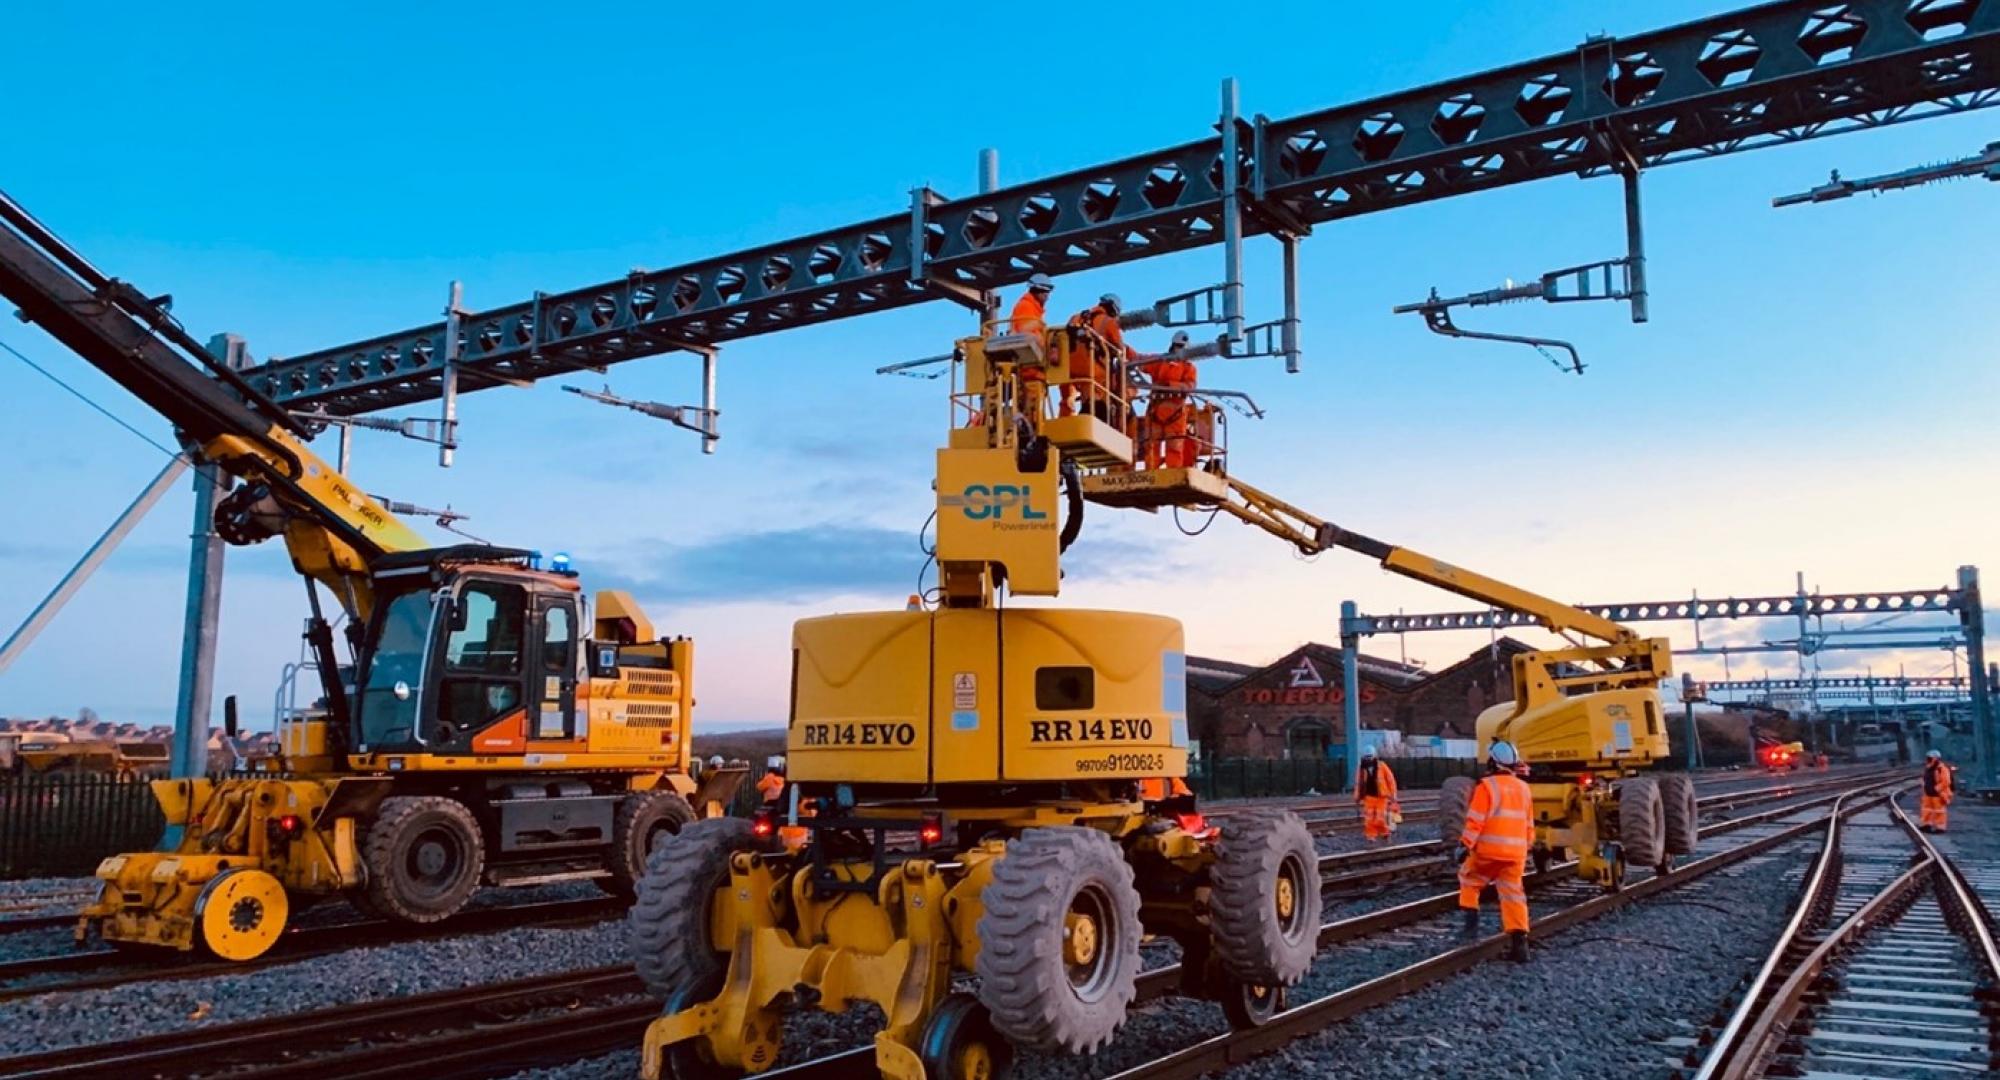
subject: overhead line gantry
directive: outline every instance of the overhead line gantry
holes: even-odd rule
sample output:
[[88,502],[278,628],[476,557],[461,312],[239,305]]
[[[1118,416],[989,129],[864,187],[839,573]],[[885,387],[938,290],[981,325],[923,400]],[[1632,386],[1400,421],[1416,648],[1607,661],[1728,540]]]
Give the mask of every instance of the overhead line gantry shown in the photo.
[[[1593,37],[1573,49],[1497,69],[1281,120],[1240,115],[1231,81],[1215,136],[955,200],[919,188],[906,210],[768,245],[556,293],[256,366],[245,377],[286,406],[352,414],[429,400],[495,385],[510,385],[678,350],[704,353],[727,341],[945,298],[983,309],[993,291],[1037,273],[1072,273],[1220,243],[1226,246],[1224,293],[1229,338],[1241,341],[1240,241],[1264,233],[1280,238],[1292,269],[1297,240],[1324,222],[1561,175],[1625,176],[1634,319],[1644,321],[1646,291],[1637,199],[1637,175],[1646,168],[1991,106],[2000,87],[2000,4],[1990,0],[1783,0],[1630,37]],[[1296,367],[1296,302],[1287,296],[1288,358]]]

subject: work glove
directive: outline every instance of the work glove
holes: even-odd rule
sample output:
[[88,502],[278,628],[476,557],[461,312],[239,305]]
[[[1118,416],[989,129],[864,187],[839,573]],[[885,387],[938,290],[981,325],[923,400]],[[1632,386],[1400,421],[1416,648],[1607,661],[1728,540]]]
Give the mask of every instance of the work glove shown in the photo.
[[1471,847],[1461,843],[1456,850],[1455,863],[1462,864],[1470,855],[1472,851]]

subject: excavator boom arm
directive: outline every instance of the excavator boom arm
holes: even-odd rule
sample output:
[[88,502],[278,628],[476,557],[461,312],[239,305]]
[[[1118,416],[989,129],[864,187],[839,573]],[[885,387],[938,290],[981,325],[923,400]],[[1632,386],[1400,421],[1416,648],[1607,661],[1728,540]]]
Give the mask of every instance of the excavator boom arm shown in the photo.
[[[429,548],[425,540],[303,444],[297,422],[209,356],[167,317],[164,307],[120,281],[101,274],[5,195],[0,193],[0,293],[19,306],[21,317],[38,325],[172,423],[202,457],[269,491],[264,499],[245,499],[246,508],[271,519],[269,532],[281,532],[300,571],[328,584],[353,616],[367,613],[367,566],[382,554]],[[207,376],[191,359],[216,370],[218,378]]]

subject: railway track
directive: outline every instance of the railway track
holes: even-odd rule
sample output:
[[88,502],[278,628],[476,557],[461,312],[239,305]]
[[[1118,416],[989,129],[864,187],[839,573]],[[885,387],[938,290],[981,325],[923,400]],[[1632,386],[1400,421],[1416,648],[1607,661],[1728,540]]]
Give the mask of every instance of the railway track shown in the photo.
[[1993,921],[1966,874],[1917,829],[1899,804],[1891,800],[1882,810],[1830,828],[1822,850],[1807,873],[1794,914],[1730,1015],[1713,1032],[1707,1055],[1689,1061],[1695,1080],[1742,1080],[1763,1076],[1841,1077],[1861,1075],[1906,1078],[1992,1075],[2000,1071],[2000,949],[1996,949]]
[[[142,980],[188,979],[245,971],[374,944],[456,934],[486,933],[528,926],[583,924],[622,916],[623,904],[608,897],[495,906],[463,913],[438,923],[419,926],[381,921],[334,923],[290,928],[270,952],[250,962],[190,959],[187,953],[92,949],[0,962],[0,1002],[42,994],[101,988]],[[73,924],[74,916],[62,916],[61,925]],[[76,976],[48,981],[51,976]]]
[[[415,996],[0,1060],[0,1076],[42,1080],[107,1074],[162,1077],[219,1074],[268,1080],[320,1077],[350,1079],[420,1075],[432,1080],[502,1075],[530,1067],[560,1064],[637,1046],[645,1026],[658,1012],[628,967],[595,968],[509,983]],[[1528,885],[1540,901],[1555,900],[1568,915],[1542,916],[1544,934],[1771,848],[1821,826],[1821,817],[1795,824],[1784,821],[1844,798],[1845,794],[1789,794],[1803,801],[1704,826],[1703,837],[1746,834],[1746,842],[1659,879],[1646,880],[1609,896],[1574,880],[1572,863],[1529,876]],[[1433,960],[1432,980],[1498,953],[1501,937],[1462,947],[1448,945],[1455,890],[1322,925],[1319,937],[1321,948],[1392,932],[1416,933],[1428,922],[1446,952]],[[1327,1018],[1295,1032],[1300,1035],[1350,1013],[1398,982],[1377,979],[1367,985],[1295,1008],[1258,1032],[1219,1037],[1219,1041],[1275,1039],[1279,1024],[1299,1025],[1293,1014]],[[871,1075],[872,1047],[811,1060],[767,1075],[802,1080]],[[1176,992],[1182,980],[1179,964],[1145,971],[1138,984],[1142,1001]],[[1181,1068],[1172,1061],[1214,1061],[1212,1039],[1157,1063],[1162,1068]],[[1392,856],[1387,848],[1342,854],[1351,861]],[[1139,1073],[1146,1076],[1194,1076],[1218,1064],[1203,1064],[1194,1072]]]

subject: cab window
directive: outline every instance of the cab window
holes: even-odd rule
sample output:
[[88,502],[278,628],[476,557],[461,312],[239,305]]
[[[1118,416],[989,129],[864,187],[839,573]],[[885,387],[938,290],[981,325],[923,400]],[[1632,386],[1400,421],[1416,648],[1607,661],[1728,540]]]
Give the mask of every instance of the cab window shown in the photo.
[[563,675],[571,673],[574,665],[573,652],[572,609],[564,604],[547,608],[544,617],[544,640],[541,654],[544,673],[552,675]]
[[461,733],[481,728],[522,706],[524,629],[527,617],[525,590],[521,586],[490,582],[472,582],[460,591],[457,610],[445,647],[442,702],[435,741],[448,742]]

